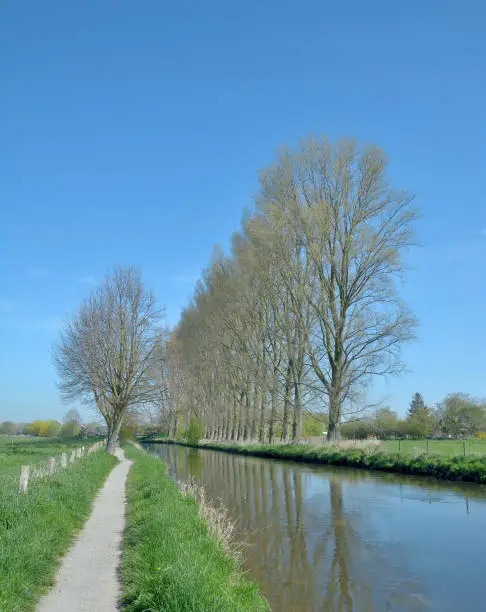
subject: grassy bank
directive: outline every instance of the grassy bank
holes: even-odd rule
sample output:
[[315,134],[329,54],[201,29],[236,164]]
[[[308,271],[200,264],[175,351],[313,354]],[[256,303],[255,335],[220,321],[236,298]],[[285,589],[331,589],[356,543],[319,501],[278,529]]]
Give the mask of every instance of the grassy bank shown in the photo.
[[244,577],[238,563],[233,556],[226,553],[220,545],[209,533],[207,525],[201,520],[196,502],[193,498],[182,494],[175,483],[166,474],[165,464],[158,459],[127,444],[126,455],[135,462],[128,476],[127,491],[127,526],[124,541],[121,572],[124,593],[123,598],[125,609],[132,612],[151,611],[178,612],[187,611],[200,612],[217,610],[223,612],[268,610],[267,605],[256,586]]
[[429,454],[423,454],[416,456],[387,452],[378,447],[374,449],[349,448],[345,449],[330,445],[314,446],[303,444],[274,445],[262,444],[249,444],[245,445],[230,443],[204,442],[197,445],[165,439],[147,439],[146,442],[173,443],[245,455],[331,465],[351,467],[414,475],[430,476],[438,479],[486,484],[486,456],[445,456]]
[[42,441],[37,447],[35,442],[24,440],[17,448],[17,452],[13,451],[15,444],[10,443],[10,454],[3,447],[0,456],[0,610],[15,612],[33,610],[39,597],[53,582],[60,556],[68,550],[72,542],[73,534],[79,530],[89,515],[93,499],[117,460],[101,450],[76,461],[72,466],[49,477],[31,481],[27,493],[18,494],[20,463],[35,465],[45,461],[47,456],[52,456],[69,449],[69,445],[60,445],[53,441]]

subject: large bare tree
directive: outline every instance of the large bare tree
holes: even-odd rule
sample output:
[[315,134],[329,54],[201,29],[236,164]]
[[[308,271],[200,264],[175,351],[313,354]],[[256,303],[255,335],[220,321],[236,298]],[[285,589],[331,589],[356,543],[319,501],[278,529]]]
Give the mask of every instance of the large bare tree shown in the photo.
[[160,315],[152,292],[145,289],[139,271],[131,267],[115,267],[114,271],[82,303],[79,309],[66,324],[54,352],[54,362],[60,377],[60,388],[63,398],[69,401],[79,400],[95,406],[104,419],[108,428],[107,452],[112,453],[117,443],[119,431],[124,418],[129,410],[154,401],[157,391],[152,374],[154,350],[160,340],[160,331],[157,325]]
[[[328,439],[339,440],[339,430],[344,406],[351,401],[357,390],[367,385],[373,376],[398,373],[401,369],[400,350],[402,343],[412,338],[415,321],[399,297],[397,282],[404,269],[401,255],[413,241],[413,223],[416,217],[410,194],[391,188],[387,178],[387,159],[381,150],[372,146],[359,147],[353,140],[344,140],[334,145],[327,140],[309,139],[296,151],[283,151],[275,164],[262,173],[260,207],[267,211],[277,208],[284,211],[289,233],[298,229],[298,260],[310,262],[313,280],[300,287],[314,317],[314,324],[309,333],[308,325],[301,325],[307,354],[328,403],[329,417]],[[293,293],[298,287],[287,281],[287,289]]]

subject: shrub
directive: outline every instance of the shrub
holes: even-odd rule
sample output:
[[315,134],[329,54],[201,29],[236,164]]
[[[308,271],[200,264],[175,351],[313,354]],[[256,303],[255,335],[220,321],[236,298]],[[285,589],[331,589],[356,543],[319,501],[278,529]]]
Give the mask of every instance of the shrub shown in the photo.
[[75,438],[79,434],[80,428],[78,424],[74,422],[68,422],[63,424],[60,430],[59,434],[59,438],[63,440]]
[[197,444],[203,436],[203,429],[202,425],[200,421],[194,417],[192,417],[188,427],[185,434],[185,437],[188,442],[192,444]]

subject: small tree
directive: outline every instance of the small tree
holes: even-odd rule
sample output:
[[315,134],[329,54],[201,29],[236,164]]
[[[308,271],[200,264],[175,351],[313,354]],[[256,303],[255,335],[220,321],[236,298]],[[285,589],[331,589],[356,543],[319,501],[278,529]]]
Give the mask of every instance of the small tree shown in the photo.
[[151,402],[157,397],[151,376],[152,355],[161,334],[156,325],[160,316],[153,294],[144,288],[140,274],[136,269],[128,267],[116,267],[111,275],[106,276],[105,280],[82,304],[78,311],[66,325],[54,353],[54,361],[60,377],[60,391],[66,400],[80,400],[89,404],[94,404],[104,419],[108,429],[107,452],[112,453],[117,443],[122,422],[130,407]]
[[81,418],[79,411],[74,409],[70,409],[63,417],[63,424],[59,433],[61,439],[69,439],[74,438],[79,435],[80,430]]
[[75,409],[71,409],[66,412],[66,413],[63,418],[63,423],[73,423],[78,425],[78,427],[81,423],[81,417],[79,411]]
[[79,425],[74,422],[65,422],[62,426],[59,433],[59,437],[64,440],[75,438],[79,433],[80,429]]
[[61,429],[61,425],[58,421],[54,420],[50,420],[46,422],[46,428],[47,436],[52,437],[54,437],[58,435]]
[[4,421],[0,426],[0,434],[7,435],[12,435],[16,433],[16,424],[10,421]]
[[393,411],[388,408],[383,408],[375,412],[374,423],[374,428],[377,436],[382,439],[393,438],[399,434],[399,426],[396,412]]
[[418,392],[414,394],[412,399],[410,403],[408,412],[409,416],[412,416],[418,412],[416,411],[420,411],[425,408],[425,404],[423,398],[424,397]]
[[422,396],[420,393],[415,393],[410,404],[407,419],[407,425],[406,430],[409,435],[415,438],[423,438],[429,436],[432,432],[434,428],[435,420],[429,408],[426,406]]
[[197,444],[203,436],[203,428],[200,422],[196,417],[192,417],[191,419],[185,435],[187,441],[193,444]]
[[486,427],[486,407],[465,393],[454,393],[448,395],[441,404],[438,409],[440,426],[443,432],[454,437],[469,436]]

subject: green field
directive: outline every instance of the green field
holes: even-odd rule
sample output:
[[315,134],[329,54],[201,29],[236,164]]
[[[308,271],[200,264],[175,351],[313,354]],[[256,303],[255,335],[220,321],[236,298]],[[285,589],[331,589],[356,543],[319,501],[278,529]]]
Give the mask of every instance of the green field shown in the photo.
[[68,452],[76,447],[83,446],[89,446],[95,443],[99,438],[92,438],[85,440],[75,440],[64,442],[56,438],[35,438],[24,436],[0,436],[0,477],[5,471],[18,468],[22,465],[29,465],[47,461],[49,457],[53,456],[57,458],[64,452]]
[[388,440],[382,442],[383,446],[386,451],[395,453],[398,452],[410,455],[428,454],[452,456],[486,455],[486,440],[473,439],[461,440]]
[[19,494],[20,465],[25,464],[35,467],[45,464],[50,456],[58,458],[62,452],[71,450],[74,446],[89,445],[95,441],[76,441],[70,444],[51,439],[12,438],[0,437],[0,611],[21,612],[34,610],[39,597],[51,585],[57,568],[59,557],[70,547],[73,536],[82,526],[88,516],[96,493],[117,461],[114,457],[101,450],[79,459],[67,468],[47,477],[30,480],[27,493]]

